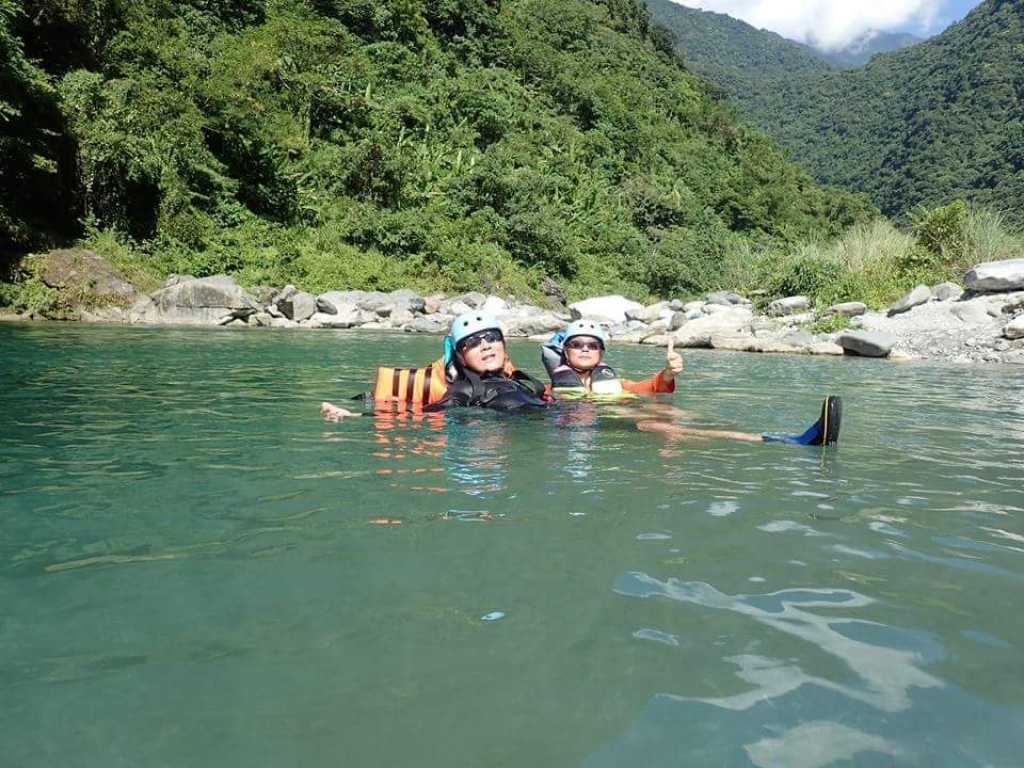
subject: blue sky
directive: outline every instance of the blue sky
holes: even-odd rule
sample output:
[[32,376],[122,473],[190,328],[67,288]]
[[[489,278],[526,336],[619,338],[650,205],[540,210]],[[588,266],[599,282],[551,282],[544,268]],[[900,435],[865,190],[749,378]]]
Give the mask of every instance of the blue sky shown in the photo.
[[922,37],[938,34],[952,23],[961,19],[982,0],[835,0],[674,0],[683,5],[728,14],[760,28],[772,30],[784,36],[828,50],[842,48],[869,31],[910,32]]
[[937,34],[953,23],[963,18],[971,10],[980,4],[981,0],[948,0],[944,2],[934,3],[938,8],[934,21],[930,26],[922,25],[918,20],[903,27],[897,27],[889,31],[904,31],[912,33],[921,37],[925,37]]

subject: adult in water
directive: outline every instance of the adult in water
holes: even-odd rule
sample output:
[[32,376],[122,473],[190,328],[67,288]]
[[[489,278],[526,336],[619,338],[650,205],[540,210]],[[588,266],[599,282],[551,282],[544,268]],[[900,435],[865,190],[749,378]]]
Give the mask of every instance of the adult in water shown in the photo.
[[[445,357],[430,368],[442,371],[446,386],[443,396],[433,400],[429,396],[430,384],[419,388],[426,398],[424,411],[431,412],[460,407],[480,407],[506,411],[532,411],[545,409],[550,399],[542,382],[515,368],[507,354],[503,332],[496,318],[484,312],[467,312],[454,319],[449,333],[445,338]],[[360,415],[326,402],[321,405],[321,415],[331,420]],[[412,384],[405,384],[406,392],[411,391]]]
[[[562,334],[557,334],[542,346],[542,359],[551,377],[552,391],[557,395],[607,399],[618,399],[634,394],[670,393],[675,391],[675,376],[683,370],[682,357],[674,351],[671,336],[667,348],[665,368],[650,379],[640,382],[619,379],[612,368],[604,362],[607,335],[600,324],[592,320],[581,319],[570,324]],[[676,437],[724,438],[752,442],[781,442],[808,445],[832,445],[837,442],[842,419],[842,403],[838,396],[825,397],[819,419],[809,428],[799,434],[769,433],[760,434],[726,430],[714,430],[689,427],[665,420],[666,416],[683,415],[673,409],[654,418],[642,418],[637,421],[637,428],[643,431],[660,432]],[[621,408],[619,415],[640,415]]]

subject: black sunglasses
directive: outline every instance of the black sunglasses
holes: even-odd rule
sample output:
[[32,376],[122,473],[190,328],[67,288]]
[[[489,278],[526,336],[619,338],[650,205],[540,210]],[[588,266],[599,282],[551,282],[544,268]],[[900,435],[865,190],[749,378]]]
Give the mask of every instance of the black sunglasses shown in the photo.
[[476,333],[466,337],[459,342],[457,346],[460,351],[475,349],[485,342],[490,343],[504,342],[503,334],[498,330],[492,329]]
[[591,351],[597,351],[603,348],[599,341],[586,341],[577,339],[573,339],[565,343],[566,348],[578,351],[588,350]]

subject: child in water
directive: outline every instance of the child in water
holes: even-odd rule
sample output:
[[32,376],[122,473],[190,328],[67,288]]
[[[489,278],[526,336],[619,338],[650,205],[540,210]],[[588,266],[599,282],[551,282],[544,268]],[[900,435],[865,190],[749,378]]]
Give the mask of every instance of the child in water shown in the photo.
[[[650,379],[640,382],[619,379],[612,368],[604,362],[607,334],[600,324],[592,320],[580,319],[569,324],[564,332],[556,335],[542,346],[542,360],[551,378],[551,390],[555,395],[600,399],[624,399],[633,394],[672,393],[675,389],[675,375],[683,371],[682,357],[674,351],[671,336],[668,343],[665,368]],[[669,422],[662,418],[644,418],[637,421],[637,428],[643,431],[659,432],[677,437],[725,438],[753,442],[783,442],[808,445],[831,445],[837,443],[842,413],[841,399],[835,396],[825,398],[819,420],[804,432],[798,435],[768,433],[758,434],[734,431],[700,429]],[[676,412],[664,414],[669,416],[681,414]]]

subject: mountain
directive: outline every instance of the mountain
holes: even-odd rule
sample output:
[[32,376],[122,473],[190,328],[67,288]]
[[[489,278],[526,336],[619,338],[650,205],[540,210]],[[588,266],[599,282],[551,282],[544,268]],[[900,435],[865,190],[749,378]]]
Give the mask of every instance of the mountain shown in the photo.
[[819,54],[837,66],[843,68],[855,68],[865,65],[876,54],[896,51],[924,42],[923,38],[907,33],[892,33],[873,30],[868,32],[841,49],[833,51],[822,50]]
[[[866,66],[853,70],[808,72],[805,68],[786,74],[783,67],[757,66],[737,50],[745,45],[739,36],[722,39],[715,59],[726,63],[689,59],[695,69],[721,84],[727,94],[738,101],[742,114],[784,145],[819,181],[866,193],[885,213],[899,217],[920,205],[942,205],[958,197],[1002,209],[1011,220],[1024,221],[1024,4],[1018,0],[985,0],[960,22],[934,38],[900,51],[876,55]],[[651,0],[653,18],[674,30],[694,17],[689,9]],[[779,40],[764,35],[759,46],[776,50]]]
[[796,75],[828,72],[838,68],[822,54],[809,47],[787,39],[773,32],[761,30],[725,14],[686,7],[669,0],[644,0],[654,20],[671,31],[677,38],[680,52],[688,67],[722,85],[734,97],[753,87],[763,79],[787,78]]
[[489,285],[516,292],[536,289],[546,275],[564,281],[576,294],[611,289],[670,294],[714,288],[727,260],[747,248],[836,232],[868,211],[862,200],[842,191],[821,188],[761,132],[739,122],[717,91],[685,69],[673,50],[674,39],[634,0],[120,0],[0,1],[0,46],[17,54],[0,74],[22,83],[17,100],[0,102],[10,125],[27,130],[33,99],[54,105],[57,118],[45,135],[62,137],[70,152],[43,142],[0,143],[1,173],[12,167],[40,170],[3,183],[21,183],[17,196],[0,197],[0,238],[9,247],[31,247],[67,226],[112,243],[154,271],[201,275],[229,271],[248,284],[298,284],[311,289],[422,286],[445,290]]

